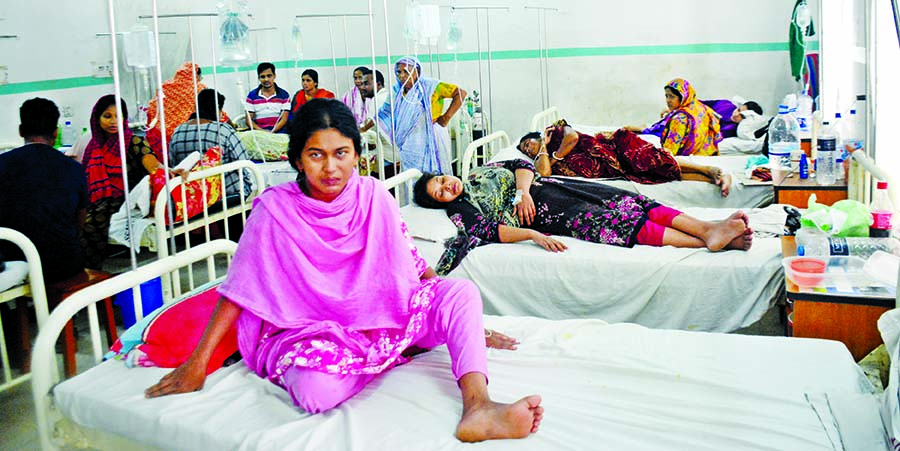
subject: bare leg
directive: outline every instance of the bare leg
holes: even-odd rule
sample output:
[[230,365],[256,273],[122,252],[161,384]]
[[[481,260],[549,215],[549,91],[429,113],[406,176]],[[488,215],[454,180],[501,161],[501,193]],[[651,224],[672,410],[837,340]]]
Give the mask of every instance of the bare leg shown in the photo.
[[742,212],[737,212],[723,221],[714,223],[697,219],[685,214],[682,214],[674,218],[671,227],[703,241],[708,249],[712,251],[718,251],[723,249],[727,246],[736,238],[744,234],[747,228],[746,224],[742,218]]
[[459,380],[463,403],[463,414],[456,431],[457,438],[464,442],[476,442],[495,439],[523,438],[537,431],[543,416],[543,409],[540,405],[541,399],[540,395],[529,395],[512,404],[496,403],[490,399],[487,389],[487,383],[484,375],[476,372],[470,372],[462,376]]
[[727,197],[730,192],[730,188],[732,184],[732,178],[730,174],[726,174],[718,167],[702,165],[694,163],[682,157],[676,157],[676,160],[680,167],[682,172],[682,180],[702,181],[714,184],[720,187],[723,197]]

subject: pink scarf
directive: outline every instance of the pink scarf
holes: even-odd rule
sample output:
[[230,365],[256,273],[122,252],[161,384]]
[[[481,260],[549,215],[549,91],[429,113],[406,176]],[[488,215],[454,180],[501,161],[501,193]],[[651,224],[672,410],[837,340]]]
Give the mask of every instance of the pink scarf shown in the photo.
[[367,118],[366,103],[357,87],[355,85],[342,96],[342,102],[349,107],[357,123],[361,125],[365,122]]
[[395,201],[376,179],[354,173],[342,193],[330,203],[317,200],[304,194],[297,183],[287,183],[270,188],[257,198],[226,279],[218,290],[221,294],[261,319],[283,329],[309,328],[322,321],[333,321],[352,331],[406,327],[409,321],[409,303],[420,284],[408,241],[402,233],[399,210]]

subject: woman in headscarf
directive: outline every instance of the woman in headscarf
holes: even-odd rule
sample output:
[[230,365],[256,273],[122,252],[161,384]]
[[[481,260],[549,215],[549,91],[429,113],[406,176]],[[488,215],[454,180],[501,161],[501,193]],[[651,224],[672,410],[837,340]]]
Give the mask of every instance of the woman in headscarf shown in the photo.
[[[453,115],[458,111],[467,93],[456,85],[421,76],[421,64],[416,58],[407,56],[400,59],[394,64],[398,83],[393,87],[394,106],[388,98],[378,112],[380,126],[385,134],[400,150],[402,170],[415,169],[425,172],[452,174],[452,168],[450,162],[450,138],[446,127]],[[444,100],[450,98],[451,102],[446,112],[443,111]]]
[[[146,176],[162,167],[145,138],[134,134],[129,130],[127,107],[123,99],[121,108],[117,108],[114,95],[107,95],[100,98],[93,108],[90,120],[92,138],[85,149],[82,162],[88,183],[89,204],[82,239],[85,250],[85,267],[93,269],[101,270],[107,247],[109,228],[111,216],[118,211],[124,201],[126,189],[130,190]],[[119,145],[119,133],[123,134],[125,146],[126,162],[122,163]],[[117,117],[120,113],[122,117],[123,130],[118,129]],[[127,189],[123,177],[123,168],[128,182]]]
[[[186,121],[196,108],[194,100],[197,93],[207,87],[200,82],[202,78],[200,67],[194,63],[186,62],[176,71],[173,77],[163,83],[162,88],[164,95],[163,105],[165,120],[166,142],[168,143],[177,126]],[[161,142],[161,123],[158,110],[159,102],[157,96],[149,102],[147,114],[148,130],[146,135],[151,147],[157,152],[157,158],[162,154],[158,153],[162,147]]]
[[353,70],[353,80],[354,86],[349,89],[342,97],[342,101],[352,112],[357,122],[360,126],[366,122],[367,116],[367,102],[364,98],[360,89],[364,80],[365,75],[371,73],[371,70],[363,66],[359,66]]
[[335,94],[327,89],[318,87],[319,77],[318,72],[313,69],[307,69],[302,72],[301,79],[302,89],[297,91],[294,95],[291,105],[291,116],[295,115],[300,107],[313,98],[335,98]]
[[721,140],[719,121],[715,112],[697,99],[697,94],[688,81],[677,77],[665,86],[666,103],[670,111],[667,116],[665,125],[661,138],[662,148],[677,156],[686,156],[690,155],[711,156],[718,155],[717,143]]
[[523,438],[537,431],[543,415],[540,396],[531,394],[511,404],[496,403],[488,396],[485,331],[482,326],[482,305],[477,287],[468,280],[438,278],[417,251],[403,223],[396,202],[376,178],[358,176],[357,166],[361,148],[360,133],[350,110],[339,101],[315,99],[299,110],[290,125],[289,162],[300,174],[297,181],[270,187],[257,200],[225,280],[217,289],[221,297],[191,358],[146,391],[148,398],[203,389],[211,354],[231,327],[235,327],[242,360],[257,375],[285,389],[297,405],[312,414],[330,410],[357,394],[378,376],[409,360],[404,356],[411,347],[428,348],[447,343],[455,383],[438,379],[433,382],[461,390],[462,415],[455,434],[464,443],[503,438]]

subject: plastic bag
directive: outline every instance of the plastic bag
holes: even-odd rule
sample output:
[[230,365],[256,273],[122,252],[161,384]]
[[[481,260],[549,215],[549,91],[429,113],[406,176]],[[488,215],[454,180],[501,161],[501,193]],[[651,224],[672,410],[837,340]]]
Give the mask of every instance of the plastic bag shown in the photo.
[[814,227],[834,237],[868,237],[869,232],[870,214],[869,209],[866,205],[854,200],[841,200],[830,206],[817,203],[815,193],[809,197],[808,209],[801,218],[801,227]]

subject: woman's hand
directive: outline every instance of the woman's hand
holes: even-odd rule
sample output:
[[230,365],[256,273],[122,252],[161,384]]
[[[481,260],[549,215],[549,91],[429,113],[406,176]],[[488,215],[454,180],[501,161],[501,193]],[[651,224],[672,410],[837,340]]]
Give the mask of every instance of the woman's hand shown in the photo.
[[175,169],[170,169],[169,174],[170,178],[174,178],[178,176],[182,177],[182,181],[187,181],[187,179],[189,175],[189,171],[186,170],[182,168],[179,168]]
[[545,249],[551,252],[562,252],[567,250],[567,246],[563,243],[549,236],[542,234],[538,232],[534,231],[534,236],[533,234],[532,241]]
[[434,122],[443,127],[446,127],[450,120],[450,118],[445,115],[440,115]]
[[172,394],[189,393],[203,389],[206,377],[206,368],[202,365],[189,358],[187,361],[170,373],[165,376],[155,385],[144,391],[147,398],[154,398]]
[[520,342],[514,338],[508,336],[499,332],[489,329],[485,329],[485,341],[488,348],[507,350],[515,350],[517,346]]
[[530,193],[523,191],[520,202],[516,206],[516,213],[521,224],[532,225],[536,211],[534,203]]

